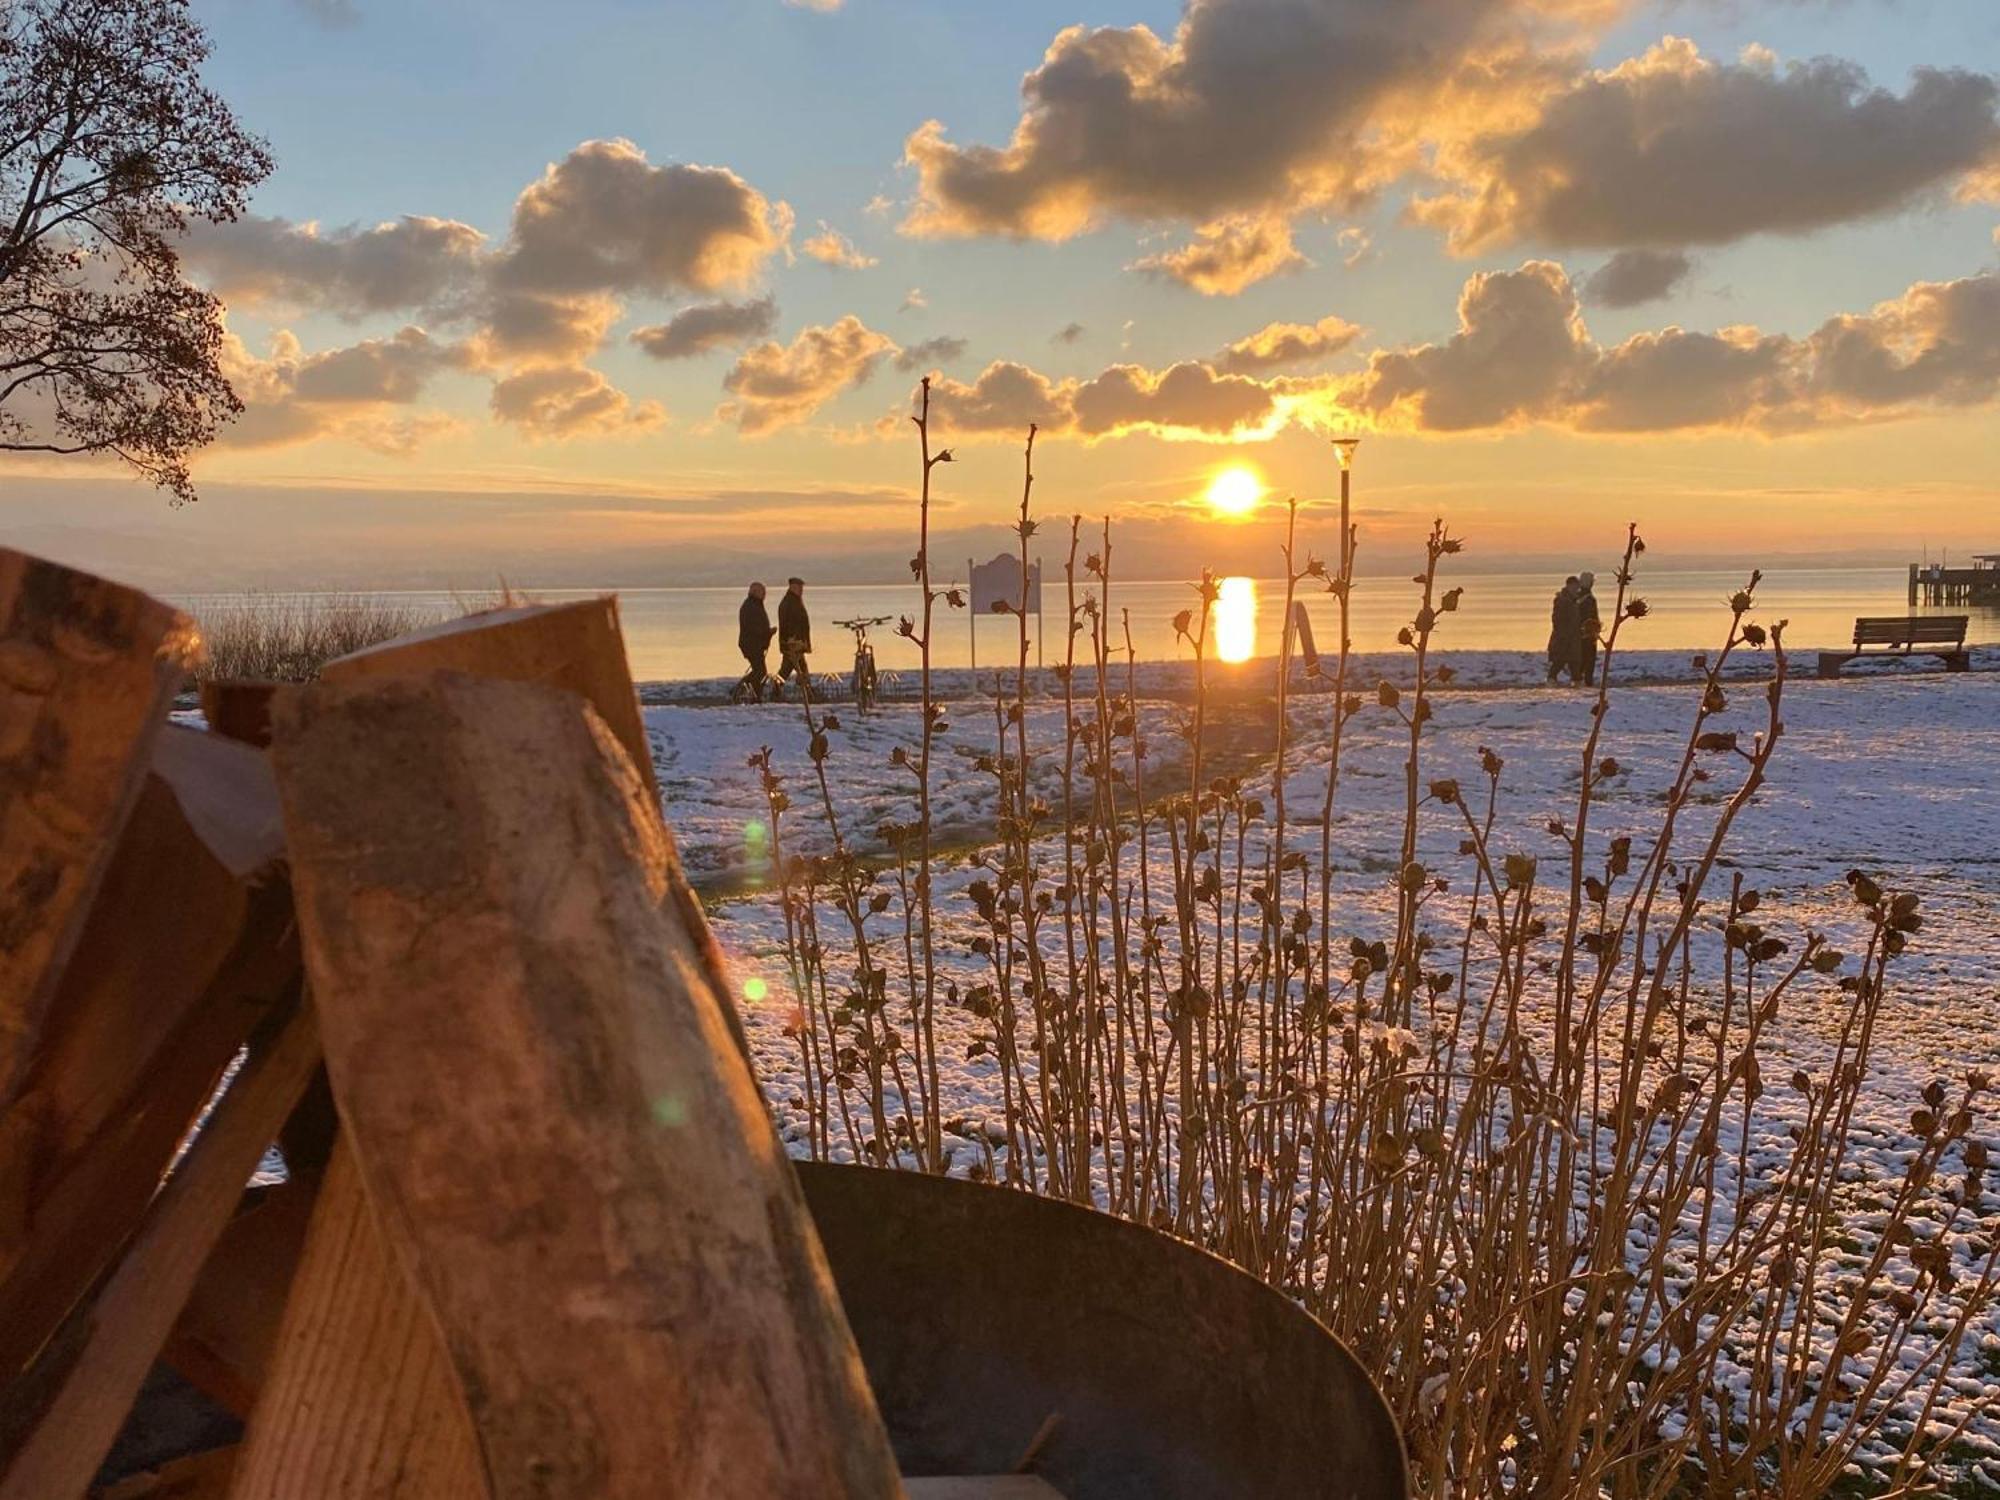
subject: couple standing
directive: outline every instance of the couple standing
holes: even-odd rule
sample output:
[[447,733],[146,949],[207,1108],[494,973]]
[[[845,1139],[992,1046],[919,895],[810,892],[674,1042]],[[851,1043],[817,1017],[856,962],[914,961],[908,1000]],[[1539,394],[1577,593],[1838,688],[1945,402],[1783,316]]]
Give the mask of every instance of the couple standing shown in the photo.
[[1556,683],[1561,672],[1568,671],[1572,685],[1591,685],[1594,680],[1601,621],[1594,591],[1594,573],[1585,572],[1567,578],[1552,601],[1552,630],[1547,650],[1549,683]]
[[[774,636],[780,641],[781,660],[777,680],[781,684],[796,673],[803,690],[807,674],[806,658],[811,650],[810,618],[803,600],[804,579],[790,577],[785,595],[779,601],[777,627],[772,626],[765,606],[766,586],[760,581],[753,581],[739,610],[739,649],[749,667],[739,686],[755,701],[762,702],[764,685],[768,679],[765,655]],[[774,698],[780,689],[773,687]]]

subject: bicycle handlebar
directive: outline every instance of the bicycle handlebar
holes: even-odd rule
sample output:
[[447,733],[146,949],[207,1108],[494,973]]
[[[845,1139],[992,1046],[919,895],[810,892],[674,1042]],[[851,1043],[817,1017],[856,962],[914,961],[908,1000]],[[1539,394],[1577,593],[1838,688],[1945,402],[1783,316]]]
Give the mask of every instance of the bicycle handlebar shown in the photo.
[[837,627],[852,630],[863,629],[873,626],[888,623],[892,617],[885,616],[868,618],[838,619],[830,622]]

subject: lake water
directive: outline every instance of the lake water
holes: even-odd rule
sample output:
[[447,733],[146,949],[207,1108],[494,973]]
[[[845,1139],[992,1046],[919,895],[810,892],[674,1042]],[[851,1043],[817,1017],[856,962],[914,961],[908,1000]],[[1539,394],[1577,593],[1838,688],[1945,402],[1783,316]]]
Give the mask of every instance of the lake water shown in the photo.
[[[739,588],[625,589],[618,593],[633,675],[640,682],[721,677],[741,671],[734,645]],[[1788,641],[1797,648],[1842,645],[1850,639],[1855,616],[1908,614],[1906,573],[1899,568],[1777,571],[1768,575],[1758,590],[1758,620],[1789,619]],[[1538,574],[1473,574],[1445,580],[1464,589],[1459,611],[1443,619],[1437,648],[1540,651],[1547,645],[1550,598],[1561,579]],[[1622,642],[1629,648],[1698,650],[1717,646],[1728,623],[1728,597],[1745,582],[1744,572],[1661,572],[1643,575],[1633,592],[1648,602],[1649,616],[1628,626]],[[844,670],[852,655],[848,636],[831,622],[840,617],[887,615],[893,622],[872,634],[883,671],[908,671],[919,661],[915,645],[894,635],[893,617],[917,608],[917,591],[910,585],[809,586],[806,597],[814,624],[815,670]],[[1140,660],[1172,660],[1188,653],[1173,631],[1173,616],[1196,603],[1195,591],[1183,582],[1115,583],[1109,600],[1114,642],[1122,648],[1125,621]],[[1233,657],[1273,654],[1278,648],[1284,591],[1283,580],[1225,580],[1225,612],[1210,640]],[[1355,586],[1351,634],[1357,651],[1389,650],[1415,608],[1416,589],[1407,579],[1363,578]],[[969,615],[939,605],[933,661],[940,667],[965,667],[972,658]],[[978,660],[988,666],[1013,661],[1018,648],[1013,618],[987,615],[978,620]],[[1334,600],[1307,582],[1300,591],[1322,652],[1337,645],[1338,615]],[[377,596],[441,615],[460,613],[469,601],[446,593],[398,592]],[[1062,586],[1053,578],[1044,597],[1049,661],[1061,659]],[[240,608],[257,595],[196,595],[175,601],[203,618]],[[1974,610],[1968,640],[2000,643],[2000,612]],[[591,596],[592,590],[536,590],[529,596],[547,603]],[[1596,590],[1608,623],[1615,583],[1601,575]]]

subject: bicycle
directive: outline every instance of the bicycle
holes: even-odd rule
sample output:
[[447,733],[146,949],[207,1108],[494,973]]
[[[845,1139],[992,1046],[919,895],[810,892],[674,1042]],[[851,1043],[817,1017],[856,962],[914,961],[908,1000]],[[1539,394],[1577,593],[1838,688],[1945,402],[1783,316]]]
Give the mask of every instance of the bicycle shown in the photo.
[[876,702],[879,684],[873,648],[868,639],[868,629],[888,622],[889,616],[877,617],[862,617],[832,621],[835,626],[849,630],[855,636],[855,657],[849,687],[852,700],[863,711],[871,709]]

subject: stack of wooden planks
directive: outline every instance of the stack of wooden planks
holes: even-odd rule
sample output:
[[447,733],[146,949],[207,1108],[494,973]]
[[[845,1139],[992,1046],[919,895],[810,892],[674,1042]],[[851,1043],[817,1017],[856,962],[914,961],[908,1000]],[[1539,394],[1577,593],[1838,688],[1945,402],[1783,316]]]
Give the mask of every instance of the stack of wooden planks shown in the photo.
[[[226,685],[204,693],[208,729],[168,722],[200,643],[190,620],[142,594],[13,552],[0,555],[0,1500],[56,1500],[89,1494],[315,1500],[319,1497],[878,1497],[905,1493],[822,1252],[752,1076],[722,964],[663,822],[612,600],[495,611],[337,661],[311,686]],[[235,1416],[240,1437],[113,1483],[103,1467],[141,1391],[165,1370]]]

